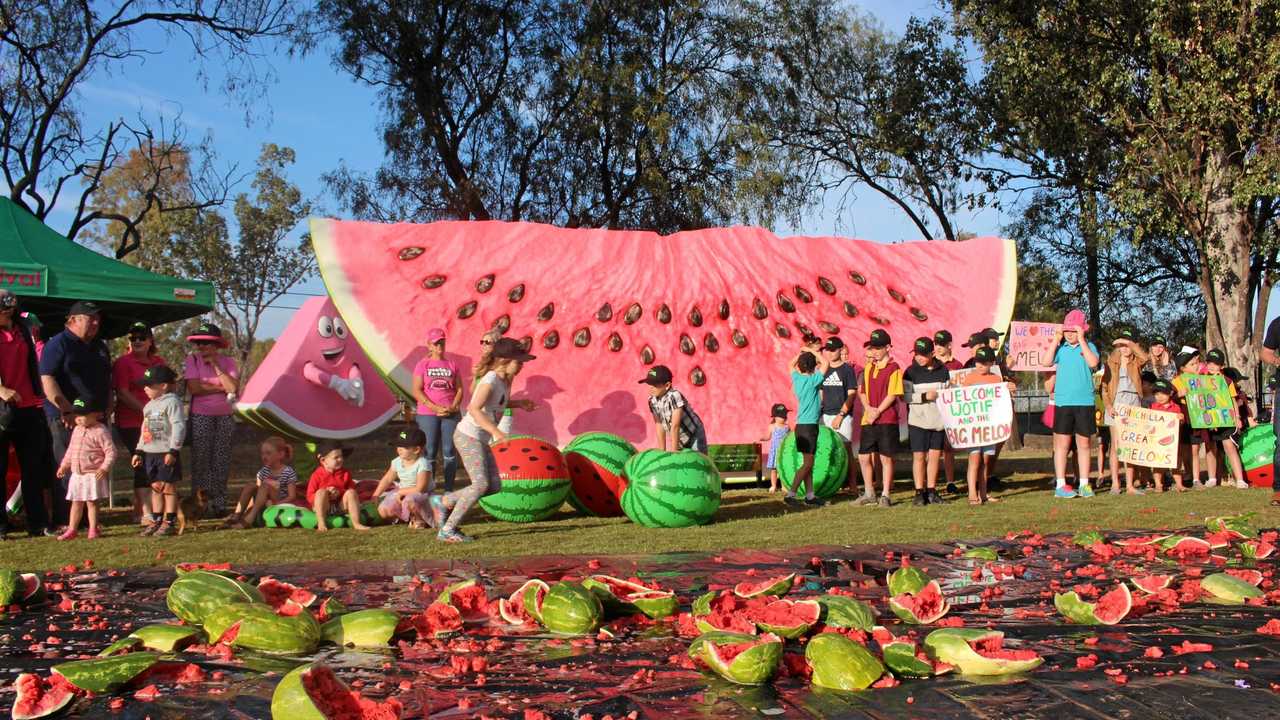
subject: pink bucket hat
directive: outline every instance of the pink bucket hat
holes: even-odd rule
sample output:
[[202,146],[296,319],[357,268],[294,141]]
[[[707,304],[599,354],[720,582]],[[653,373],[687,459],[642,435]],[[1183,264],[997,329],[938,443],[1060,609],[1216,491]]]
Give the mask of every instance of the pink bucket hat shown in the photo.
[[444,329],[438,328],[433,328],[427,331],[426,338],[428,343],[433,344],[446,339],[446,335]]
[[1063,321],[1064,330],[1078,328],[1082,331],[1088,331],[1089,327],[1085,314],[1079,309],[1073,309],[1067,313]]

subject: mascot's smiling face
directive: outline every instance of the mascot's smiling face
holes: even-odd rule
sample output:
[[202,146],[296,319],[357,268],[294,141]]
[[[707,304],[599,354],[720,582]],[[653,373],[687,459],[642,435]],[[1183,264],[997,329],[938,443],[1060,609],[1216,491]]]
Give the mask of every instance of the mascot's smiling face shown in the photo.
[[316,348],[323,359],[331,365],[335,366],[340,363],[345,353],[349,334],[344,321],[336,313],[332,315],[322,314],[318,317],[316,331],[320,339]]

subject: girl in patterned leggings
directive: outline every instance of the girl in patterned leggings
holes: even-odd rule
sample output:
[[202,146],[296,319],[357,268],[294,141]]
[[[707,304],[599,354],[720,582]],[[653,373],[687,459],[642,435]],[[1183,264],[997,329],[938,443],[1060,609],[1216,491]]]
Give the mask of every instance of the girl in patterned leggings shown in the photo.
[[238,374],[236,361],[220,352],[228,344],[218,327],[209,323],[204,323],[186,340],[194,346],[194,351],[187,357],[184,368],[184,378],[192,399],[190,425],[193,464],[192,475],[194,488],[206,490],[209,517],[219,517],[226,514],[226,494],[234,429],[233,410]]
[[504,442],[508,436],[496,426],[508,405],[511,384],[525,362],[533,359],[514,338],[499,338],[494,344],[492,369],[477,381],[468,407],[454,434],[455,447],[470,480],[470,486],[441,496],[433,495],[430,500],[430,506],[438,532],[437,539],[451,543],[471,542],[471,538],[457,529],[469,511],[481,497],[497,492],[501,486],[495,459],[489,445],[493,442]]

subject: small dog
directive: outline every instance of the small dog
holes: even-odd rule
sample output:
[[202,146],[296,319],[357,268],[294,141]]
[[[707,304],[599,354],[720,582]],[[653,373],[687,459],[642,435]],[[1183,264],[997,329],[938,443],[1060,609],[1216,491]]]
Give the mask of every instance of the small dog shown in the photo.
[[197,489],[194,495],[183,497],[180,501],[177,516],[178,528],[177,535],[182,536],[189,521],[193,531],[198,531],[198,524],[206,509],[207,499],[205,490]]

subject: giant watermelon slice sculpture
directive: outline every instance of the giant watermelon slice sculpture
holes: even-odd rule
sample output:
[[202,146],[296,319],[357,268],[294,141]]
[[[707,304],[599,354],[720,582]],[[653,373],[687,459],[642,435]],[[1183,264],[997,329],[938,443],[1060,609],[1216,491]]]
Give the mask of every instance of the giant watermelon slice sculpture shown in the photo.
[[706,425],[711,443],[754,442],[772,404],[792,396],[784,362],[798,349],[804,331],[841,336],[856,347],[873,329],[886,328],[896,341],[894,355],[905,367],[913,339],[946,328],[961,337],[985,327],[1005,328],[1010,317],[1017,283],[1014,243],[993,237],[957,242],[918,242],[892,245],[830,237],[778,237],[764,229],[749,227],[704,230],[661,236],[651,232],[567,229],[529,223],[459,222],[401,225],[314,219],[310,231],[320,270],[333,302],[374,363],[403,391],[411,387],[411,370],[422,354],[421,335],[426,327],[444,327],[454,350],[476,352],[481,334],[495,326],[528,343],[538,359],[526,366],[514,389],[538,403],[537,411],[516,414],[517,428],[560,444],[585,431],[614,432],[639,445],[654,438],[647,411],[647,387],[636,384],[651,364],[665,364]]
[[307,300],[298,311],[242,391],[236,409],[248,419],[263,428],[298,439],[351,438],[365,435],[389,421],[400,409],[397,400],[349,332],[342,318],[328,298],[317,297]]

